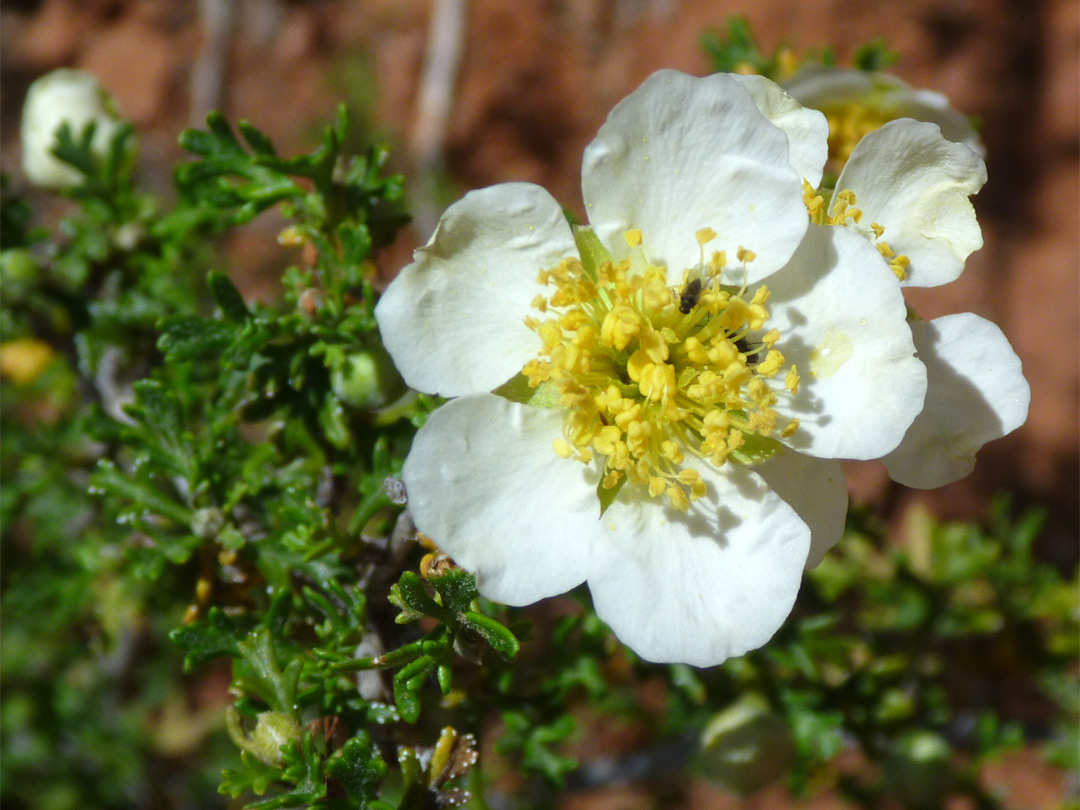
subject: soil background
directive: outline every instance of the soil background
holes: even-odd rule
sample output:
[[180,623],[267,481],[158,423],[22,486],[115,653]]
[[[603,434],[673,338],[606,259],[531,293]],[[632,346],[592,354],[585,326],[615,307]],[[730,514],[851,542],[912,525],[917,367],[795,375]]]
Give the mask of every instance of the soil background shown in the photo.
[[[179,130],[200,123],[210,108],[249,120],[272,137],[282,153],[312,149],[339,102],[350,102],[359,143],[383,140],[395,146],[394,165],[413,179],[418,221],[379,261],[386,278],[407,262],[412,248],[426,240],[441,208],[467,189],[515,179],[543,184],[570,209],[582,212],[579,184],[580,155],[611,107],[656,69],[670,67],[701,75],[710,69],[699,38],[735,14],[747,16],[765,52],[786,41],[799,53],[831,44],[844,65],[859,45],[881,36],[903,57],[891,70],[913,85],[946,93],[958,109],[982,119],[990,180],[975,201],[986,241],[959,281],[910,296],[924,318],[971,310],[1000,324],[1020,356],[1033,393],[1028,422],[1014,434],[983,449],[973,476],[931,493],[917,493],[891,484],[880,464],[851,465],[852,495],[894,520],[901,543],[906,510],[921,503],[943,518],[981,519],[994,493],[1013,491],[1019,505],[1044,504],[1052,517],[1041,547],[1046,557],[1069,569],[1077,560],[1080,313],[1080,171],[1080,19],[1076,0],[472,0],[462,0],[460,26],[449,16],[432,26],[434,0],[43,0],[6,0],[0,13],[0,157],[4,170],[19,178],[18,118],[26,88],[34,78],[56,67],[72,66],[94,71],[141,133],[141,167],[147,184],[167,195]],[[279,222],[263,216],[232,241],[228,264],[246,294],[270,300],[286,257],[275,240]],[[1018,807],[1053,807],[1062,794],[1062,776],[1043,771],[1032,757],[1002,769]],[[566,807],[631,808],[650,806],[638,791],[581,796]],[[777,794],[740,804],[704,789],[694,807],[779,807]],[[461,54],[456,72],[437,56],[444,47]]]

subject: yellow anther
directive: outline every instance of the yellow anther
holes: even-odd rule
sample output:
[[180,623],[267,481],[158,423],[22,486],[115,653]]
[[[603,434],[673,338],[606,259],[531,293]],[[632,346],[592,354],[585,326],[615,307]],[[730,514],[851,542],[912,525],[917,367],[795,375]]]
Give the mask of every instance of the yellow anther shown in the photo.
[[695,235],[696,240],[699,245],[703,246],[717,237],[716,232],[710,228],[706,227],[698,230]]
[[624,232],[624,238],[628,246],[635,247],[642,245],[643,237],[641,230],[637,229],[630,229]]
[[782,438],[787,438],[794,434],[800,425],[800,419],[794,419],[787,424],[780,434]]
[[689,510],[689,501],[686,495],[680,487],[672,485],[666,491],[670,504],[677,510],[685,512]]
[[640,344],[642,349],[653,363],[662,363],[669,358],[669,350],[668,343],[660,332],[653,330],[640,337]]
[[761,339],[762,344],[768,347],[772,347],[780,338],[780,334],[778,329],[774,328],[765,334]]
[[562,438],[554,440],[553,447],[557,455],[565,459],[570,458],[573,453],[573,447]]
[[871,223],[870,227],[874,234],[877,239],[881,238],[885,230],[883,226],[877,223]]
[[777,350],[770,350],[765,360],[758,365],[756,371],[764,377],[770,377],[774,375],[781,369],[785,362],[785,358],[781,352]]
[[737,250],[737,257],[739,261],[745,264],[753,261],[756,257],[756,253],[741,246]]
[[794,394],[798,393],[800,378],[795,365],[792,365],[785,378],[785,388],[790,392]]
[[540,311],[541,312],[546,312],[547,310],[548,300],[542,295],[538,295],[531,301],[531,307]]

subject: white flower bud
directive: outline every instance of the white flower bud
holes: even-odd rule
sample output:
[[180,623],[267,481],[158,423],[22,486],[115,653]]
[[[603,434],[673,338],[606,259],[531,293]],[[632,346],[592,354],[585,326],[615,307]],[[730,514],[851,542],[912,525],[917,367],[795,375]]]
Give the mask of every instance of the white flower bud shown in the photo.
[[56,142],[56,132],[64,121],[68,122],[77,137],[90,122],[97,124],[91,148],[97,155],[104,156],[120,122],[111,111],[112,101],[94,76],[84,72],[70,69],[59,69],[37,80],[31,85],[24,104],[21,128],[24,173],[33,184],[46,188],[60,188],[81,183],[84,177],[78,170],[58,160],[51,152]]

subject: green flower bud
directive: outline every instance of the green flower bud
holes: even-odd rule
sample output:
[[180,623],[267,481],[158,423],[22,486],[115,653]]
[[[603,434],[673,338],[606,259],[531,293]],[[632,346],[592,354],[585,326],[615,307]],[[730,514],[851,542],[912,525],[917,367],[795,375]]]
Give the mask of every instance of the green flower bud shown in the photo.
[[795,757],[794,742],[787,724],[783,718],[773,713],[764,697],[752,693],[744,696],[713,717],[701,735],[700,763],[704,776],[715,786],[739,796],[747,796],[779,780]]
[[82,183],[83,175],[73,167],[60,161],[51,154],[57,130],[66,121],[76,136],[91,122],[97,124],[91,148],[97,155],[103,157],[120,123],[112,111],[113,103],[95,77],[88,73],[69,69],[59,69],[37,80],[30,87],[24,104],[21,126],[23,172],[31,182],[41,187],[57,189]]
[[405,392],[405,385],[385,350],[380,347],[374,347],[349,354],[344,361],[331,370],[331,387],[336,396],[345,404],[358,410],[375,410],[393,402]]
[[941,806],[944,798],[951,787],[952,777],[950,766],[951,749],[947,741],[934,732],[923,730],[910,731],[897,740],[884,763],[884,778],[886,789],[906,806],[918,810],[930,810]]
[[287,715],[280,712],[272,711],[264,712],[258,715],[255,728],[249,737],[244,731],[240,713],[231,705],[226,711],[226,728],[233,742],[242,749],[247,751],[266,764],[278,767],[284,763],[280,747],[291,741],[300,741],[303,736],[303,729],[298,723]]

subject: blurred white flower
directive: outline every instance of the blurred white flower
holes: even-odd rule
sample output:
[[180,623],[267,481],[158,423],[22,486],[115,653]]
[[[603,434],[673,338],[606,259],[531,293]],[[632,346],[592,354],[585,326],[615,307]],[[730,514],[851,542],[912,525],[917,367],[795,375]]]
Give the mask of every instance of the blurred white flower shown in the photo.
[[96,126],[92,146],[95,153],[103,157],[120,124],[113,112],[111,100],[94,76],[74,69],[58,69],[38,79],[30,86],[24,105],[21,124],[22,164],[25,175],[34,185],[56,189],[81,183],[84,176],[73,167],[58,160],[50,151],[56,143],[56,132],[65,121],[70,125],[74,136],[79,136],[87,124],[93,122]]
[[809,223],[801,184],[819,182],[826,151],[824,117],[797,104],[764,78],[716,75],[701,79],[663,70],[617,106],[585,152],[582,185],[591,228],[572,231],[556,201],[538,186],[513,182],[470,193],[446,211],[431,241],[391,284],[375,310],[386,346],[411,387],[455,398],[432,414],[417,436],[402,473],[416,525],[476,576],[481,593],[508,604],[526,604],[588,582],[597,612],[626,644],[648,660],[710,665],[765,643],[790,612],[805,564],[815,564],[842,533],[848,497],[837,458],[879,458],[894,449],[924,403],[926,370],[916,358],[900,287],[883,256],[868,240],[843,228]]
[[952,108],[947,97],[934,91],[913,88],[897,77],[890,74],[812,65],[780,83],[786,92],[802,105],[822,111],[828,119],[830,156],[839,171],[862,137],[891,121],[905,118],[937,124],[946,140],[965,145],[982,157],[984,150],[980,137],[967,116]]

